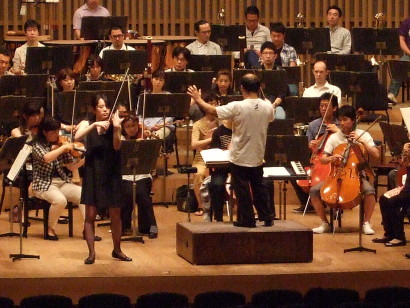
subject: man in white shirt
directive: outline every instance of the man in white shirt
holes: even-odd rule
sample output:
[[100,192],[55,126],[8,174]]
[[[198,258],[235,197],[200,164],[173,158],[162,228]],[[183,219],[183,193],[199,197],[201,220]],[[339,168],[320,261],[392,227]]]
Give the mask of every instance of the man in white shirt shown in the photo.
[[326,79],[329,73],[325,62],[321,61],[317,61],[314,65],[313,72],[315,80],[315,84],[304,90],[303,97],[320,97],[324,93],[328,92],[331,93],[338,98],[339,106],[341,106],[341,91],[339,87],[330,84]]
[[96,17],[106,17],[110,16],[110,14],[108,10],[100,5],[99,6],[100,0],[85,0],[85,4],[76,10],[73,17],[73,26],[75,39],[80,39],[81,37],[81,21],[83,17],[95,16]]
[[132,51],[136,50],[132,47],[125,44],[124,43],[124,33],[123,29],[119,26],[113,26],[110,30],[110,39],[112,43],[111,45],[102,49],[99,55],[100,58],[103,59],[104,53],[104,51],[109,50],[123,50]]
[[191,54],[200,55],[222,55],[222,51],[220,46],[214,42],[210,41],[211,29],[210,24],[205,20],[200,20],[194,24],[195,33],[197,37],[196,41],[185,47],[190,50]]
[[38,40],[40,28],[40,24],[34,20],[27,20],[24,25],[24,30],[27,41],[24,45],[16,49],[13,60],[13,65],[11,69],[11,72],[16,75],[24,74],[27,50],[28,47],[45,47]]
[[[258,94],[260,87],[260,80],[254,74],[245,74],[241,80],[241,90],[244,100],[232,102],[226,105],[216,107],[206,103],[201,97],[200,93],[195,86],[189,87],[188,92],[200,107],[208,113],[218,116],[219,119],[233,119],[232,145],[230,151],[230,168],[232,176],[232,184],[238,200],[238,221],[234,222],[234,226],[251,228],[256,227],[255,217],[253,209],[253,204],[258,212],[258,219],[264,222],[264,226],[272,226],[273,213],[269,205],[269,200],[268,189],[263,180],[263,163],[267,134],[268,123],[274,120],[274,108],[270,102],[258,98]],[[252,189],[252,195],[251,193],[249,185]]]
[[350,31],[343,27],[339,26],[339,21],[342,16],[342,10],[337,5],[333,5],[328,8],[327,13],[327,18],[328,26],[330,31],[331,49],[332,54],[351,54],[351,36]]

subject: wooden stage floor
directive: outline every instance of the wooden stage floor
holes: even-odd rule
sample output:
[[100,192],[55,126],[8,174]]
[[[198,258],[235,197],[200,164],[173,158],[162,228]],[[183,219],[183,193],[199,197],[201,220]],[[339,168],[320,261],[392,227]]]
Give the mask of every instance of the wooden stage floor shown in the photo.
[[[281,288],[296,289],[305,293],[310,287],[345,287],[357,289],[363,297],[367,289],[380,286],[393,285],[410,286],[410,260],[405,259],[403,255],[410,251],[410,247],[385,248],[382,244],[374,244],[370,241],[374,236],[363,236],[363,246],[377,250],[376,254],[364,252],[343,253],[344,249],[358,246],[358,207],[343,214],[343,229],[333,234],[314,235],[313,263],[301,263],[242,265],[212,265],[202,266],[192,265],[176,254],[175,223],[187,221],[186,213],[178,212],[175,206],[168,207],[156,206],[155,211],[159,228],[159,238],[152,240],[145,238],[145,244],[125,242],[121,245],[124,252],[133,258],[133,262],[122,262],[111,259],[112,242],[108,227],[99,227],[97,232],[104,239],[96,244],[97,257],[95,265],[84,265],[83,261],[87,255],[86,243],[80,237],[82,228],[78,209],[75,210],[75,220],[74,237],[69,239],[67,225],[59,225],[57,232],[61,239],[56,242],[42,240],[42,222],[32,221],[32,225],[29,229],[29,237],[23,241],[23,253],[40,255],[40,259],[28,259],[12,262],[8,254],[19,252],[19,237],[0,238],[0,296],[9,296],[17,303],[25,296],[41,294],[60,294],[70,296],[75,303],[83,295],[102,292],[115,292],[128,295],[134,303],[138,295],[156,291],[171,291],[185,293],[192,302],[195,295],[208,290],[231,290],[243,292],[249,301],[254,292],[271,288]],[[294,205],[288,205],[287,219],[298,222],[309,228],[317,226],[320,220],[313,214],[303,215],[290,212]],[[382,236],[382,227],[380,223],[380,212],[378,204],[372,221],[377,236]],[[8,213],[3,212],[0,217],[0,233],[9,232]],[[201,217],[193,216],[193,221],[202,221]],[[410,226],[406,225],[406,231],[410,232]],[[272,245],[271,249],[281,249]]]

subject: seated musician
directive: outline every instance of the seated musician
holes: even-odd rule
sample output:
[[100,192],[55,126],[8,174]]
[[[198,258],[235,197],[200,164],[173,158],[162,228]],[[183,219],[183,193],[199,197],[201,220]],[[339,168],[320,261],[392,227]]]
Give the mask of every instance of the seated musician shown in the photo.
[[208,21],[204,20],[198,20],[194,25],[195,34],[197,37],[196,41],[186,46],[186,48],[190,50],[191,54],[200,55],[222,55],[222,51],[220,46],[214,42],[210,41],[211,31],[211,27]]
[[[338,104],[337,97],[333,96],[329,93],[323,93],[320,98],[320,103],[319,108],[321,117],[309,123],[309,125],[306,134],[309,144],[309,148],[312,152],[317,150],[318,142],[319,144],[318,138],[319,139],[324,135],[326,131],[329,133],[334,133],[339,131],[339,122],[336,116],[338,108]],[[301,206],[293,210],[293,212],[298,213],[304,213],[305,211],[306,204],[308,201],[308,194],[294,181],[290,181],[295,190],[297,196],[300,202]],[[314,212],[313,207],[309,204],[306,209],[306,212]],[[325,144],[324,142],[323,148]]]
[[[380,197],[379,201],[382,217],[382,223],[384,230],[384,237],[372,239],[374,243],[383,243],[387,247],[406,246],[406,240],[403,219],[404,213],[410,209],[410,143],[406,143],[403,147],[403,161],[406,167],[406,179],[404,185],[390,190]],[[406,254],[406,258],[410,258],[410,254]]]
[[[150,174],[139,174],[134,178],[137,182],[135,199],[138,207],[138,231],[143,234],[148,234],[149,238],[153,239],[158,237],[158,230],[150,194],[152,187],[152,178]],[[121,187],[123,200],[123,205],[121,209],[121,217],[123,234],[127,233],[132,228],[131,219],[134,206],[133,201],[133,191],[132,187],[134,176],[130,174],[131,175],[123,175]],[[124,119],[125,120],[121,123],[122,129],[122,135],[121,140],[133,140],[141,138],[141,134],[138,117],[134,116],[131,116]]]
[[[66,92],[73,91],[77,84],[77,76],[71,68],[65,68],[60,70],[56,76],[56,84],[58,92],[55,95],[55,101],[54,112],[55,116],[61,123],[61,129],[67,132],[71,132],[73,128],[69,122],[62,119],[63,115],[62,114],[62,104],[64,104],[62,98],[61,93]],[[51,112],[51,106],[50,109]]]
[[85,208],[83,204],[80,205],[81,187],[72,183],[66,168],[72,172],[84,164],[84,158],[75,162],[72,155],[69,151],[74,149],[73,143],[67,143],[59,144],[59,132],[61,124],[59,121],[51,117],[44,117],[40,123],[39,129],[36,141],[33,146],[33,176],[32,189],[35,197],[48,201],[51,205],[49,215],[49,228],[45,239],[57,241],[56,228],[59,218],[66,206],[68,201],[78,205],[83,218],[85,217]]
[[100,5],[100,0],[85,0],[85,4],[78,8],[75,12],[73,16],[73,26],[75,39],[80,39],[81,37],[81,30],[82,18],[85,17],[93,16],[98,17],[106,17],[110,16],[110,14],[108,10]]
[[[270,32],[272,41],[276,48],[276,54],[278,55],[275,60],[275,67],[281,67],[296,66],[297,56],[296,50],[291,46],[285,43],[286,27],[280,22],[271,24]],[[288,84],[290,93],[290,95],[294,96],[298,96],[298,84]]]
[[38,130],[38,127],[42,118],[44,117],[44,109],[39,102],[28,101],[24,105],[21,112],[20,121],[20,126],[15,128],[11,132],[11,137],[16,137],[36,135]]
[[5,48],[0,46],[0,78],[4,75],[12,75],[14,74],[9,71],[11,57],[9,51]]
[[327,76],[329,75],[329,71],[325,62],[321,61],[317,61],[314,65],[313,69],[313,73],[315,80],[315,84],[305,90],[302,97],[320,97],[323,93],[327,92],[331,93],[336,96],[340,107],[342,103],[341,91],[339,87],[330,84],[327,80]]
[[36,21],[30,19],[25,22],[24,26],[24,30],[27,41],[25,44],[15,50],[15,53],[13,59],[13,65],[11,71],[13,74],[18,75],[24,74],[27,50],[28,47],[43,47],[45,46],[38,41],[39,33],[41,28],[40,24]]
[[[208,149],[210,146],[212,138],[212,134],[216,127],[218,126],[216,116],[208,113],[206,113],[204,117],[194,123],[192,130],[191,148],[196,151],[192,166],[197,168],[197,172],[194,178],[194,192],[196,199],[198,203],[198,211],[195,212],[195,215],[199,216],[203,215],[202,199],[200,193],[200,188],[201,184],[207,175],[207,170],[206,165],[200,153],[204,149]],[[204,100],[209,104],[214,106],[218,105],[217,99],[214,95],[210,95]]]
[[190,50],[185,47],[181,46],[178,46],[173,49],[172,53],[173,63],[173,67],[165,70],[165,72],[193,72],[193,70],[187,68],[188,62],[189,64],[191,54]]
[[119,50],[134,51],[135,49],[134,47],[128,46],[124,43],[125,32],[122,28],[121,26],[115,25],[113,26],[112,26],[109,32],[110,34],[111,45],[102,49],[99,55],[100,59],[104,59],[104,51],[109,50]]
[[104,77],[103,66],[103,61],[99,56],[95,54],[92,54],[88,57],[87,62],[88,70],[87,74],[83,77],[81,81],[107,81],[110,80]]
[[[355,110],[352,106],[346,105],[339,108],[338,114],[338,118],[341,130],[331,135],[327,141],[321,159],[321,164],[326,164],[331,163],[337,166],[337,165],[341,164],[343,157],[339,154],[333,154],[333,153],[337,146],[347,143],[348,138],[363,145],[366,151],[373,157],[377,159],[379,157],[379,153],[370,134],[360,129],[355,129],[356,114]],[[368,181],[363,171],[361,171],[361,186],[360,190],[364,197],[364,214],[363,233],[367,235],[371,235],[375,233],[370,223],[370,220],[374,210],[376,200],[375,197],[375,189]],[[314,233],[323,233],[330,232],[331,228],[325,213],[324,206],[320,193],[320,190],[324,182],[322,182],[312,187],[310,191],[311,202],[322,222],[320,226],[312,229]]]
[[350,31],[343,27],[339,26],[340,19],[342,18],[342,12],[341,8],[335,5],[331,5],[327,10],[327,17],[328,27],[330,32],[331,50],[333,54],[351,54],[351,36]]

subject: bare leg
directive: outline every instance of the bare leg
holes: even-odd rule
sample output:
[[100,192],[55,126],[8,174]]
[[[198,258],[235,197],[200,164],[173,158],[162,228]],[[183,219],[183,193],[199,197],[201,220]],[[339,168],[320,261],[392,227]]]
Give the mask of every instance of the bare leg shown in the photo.
[[96,207],[87,205],[85,207],[85,213],[84,230],[84,234],[87,244],[89,250],[89,254],[88,259],[93,260],[95,259],[95,252],[94,241],[95,231],[94,227],[95,219],[97,214],[97,210]]
[[122,257],[126,257],[126,256],[121,250],[121,240],[122,226],[120,212],[121,214],[121,209],[119,208],[109,208],[109,212],[111,220],[111,229],[113,244],[113,252]]
[[328,219],[327,218],[322,200],[320,198],[313,196],[311,196],[311,202],[317,214],[322,221],[328,223]]
[[367,194],[369,195],[365,195],[364,200],[364,222],[370,222],[375,206],[376,201],[375,199],[375,195],[371,194]]

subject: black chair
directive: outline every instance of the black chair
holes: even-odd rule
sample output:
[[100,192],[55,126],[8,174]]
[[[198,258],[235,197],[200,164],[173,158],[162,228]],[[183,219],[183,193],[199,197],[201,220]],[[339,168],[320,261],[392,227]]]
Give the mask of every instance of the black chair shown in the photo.
[[390,286],[392,287],[383,287],[371,289],[368,290],[365,295],[365,303],[374,303],[378,304],[382,307],[390,307],[394,304],[403,302],[410,301],[410,288],[402,287]]
[[12,299],[5,297],[0,297],[0,307],[5,308],[14,308],[14,303]]
[[100,294],[95,294],[84,296],[80,298],[78,304],[78,308],[110,308],[114,307],[119,308],[132,308],[131,302],[129,297],[123,295],[107,293],[102,293]]
[[253,307],[260,308],[281,307],[285,305],[295,304],[299,303],[303,303],[303,294],[295,290],[277,289],[268,290],[255,293],[252,297],[251,302]]
[[194,308],[224,308],[245,305],[245,301],[246,299],[244,295],[240,293],[236,292],[228,291],[211,291],[207,292],[201,293],[195,296],[194,303]]
[[188,308],[189,304],[188,297],[185,295],[177,293],[165,292],[158,292],[146,294],[139,296],[136,302],[136,308]]
[[341,288],[331,288],[327,289],[321,288],[313,288],[308,290],[304,297],[304,303],[310,306],[327,308],[336,306],[340,304],[354,302],[359,302],[360,300],[359,294],[356,290]]
[[65,296],[55,295],[40,295],[38,296],[33,296],[24,298],[21,302],[19,307],[22,308],[72,308],[73,306],[71,298]]

